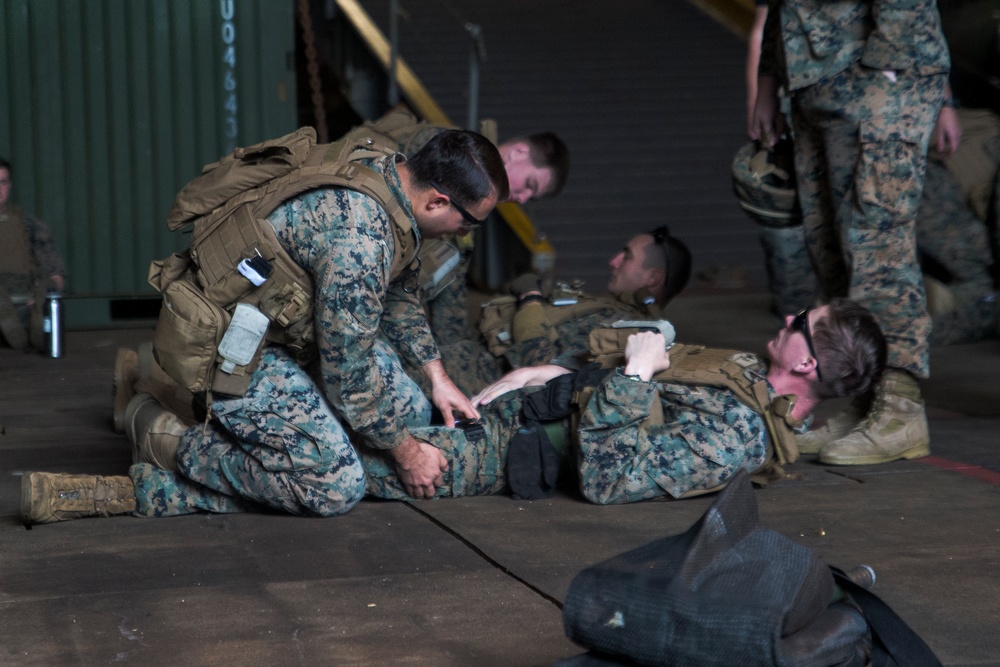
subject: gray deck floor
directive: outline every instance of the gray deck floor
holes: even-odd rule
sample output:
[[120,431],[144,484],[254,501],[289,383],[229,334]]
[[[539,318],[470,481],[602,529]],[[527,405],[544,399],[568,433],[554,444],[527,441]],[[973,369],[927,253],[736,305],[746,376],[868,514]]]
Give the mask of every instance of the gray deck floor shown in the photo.
[[[131,453],[125,437],[111,432],[111,373],[116,347],[147,340],[148,329],[70,333],[65,357],[59,360],[0,350],[0,600],[0,665],[93,665],[119,662],[146,665],[543,665],[580,651],[563,636],[560,605],[573,575],[587,565],[659,537],[687,529],[711,502],[711,497],[613,507],[597,507],[564,495],[535,503],[495,497],[412,503],[365,501],[343,518],[309,519],[274,515],[197,515],[166,519],[90,519],[25,529],[18,519],[20,476],[28,469],[124,475]],[[828,468],[807,459],[792,466],[804,479],[780,482],[757,492],[764,524],[819,552],[827,562],[844,567],[867,562],[878,572],[876,591],[922,635],[946,665],[1000,665],[1000,381],[1000,341],[934,350],[935,376],[923,385],[930,404],[933,458],[870,467]],[[758,349],[775,326],[763,294],[680,297],[669,312],[682,340]]]

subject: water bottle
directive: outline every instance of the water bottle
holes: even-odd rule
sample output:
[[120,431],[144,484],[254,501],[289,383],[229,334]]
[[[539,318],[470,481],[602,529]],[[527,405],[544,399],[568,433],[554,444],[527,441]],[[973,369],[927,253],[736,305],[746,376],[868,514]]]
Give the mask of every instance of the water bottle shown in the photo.
[[46,353],[52,358],[59,358],[63,356],[64,348],[64,336],[61,294],[57,292],[49,292],[46,297],[43,324],[43,330],[46,342]]

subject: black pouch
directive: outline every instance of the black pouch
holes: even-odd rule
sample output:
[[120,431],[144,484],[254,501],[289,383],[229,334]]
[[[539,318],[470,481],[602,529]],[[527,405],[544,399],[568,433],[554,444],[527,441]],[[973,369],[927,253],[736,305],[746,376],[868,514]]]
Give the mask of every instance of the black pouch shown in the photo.
[[554,493],[560,469],[560,458],[541,425],[537,422],[529,421],[516,432],[509,442],[506,469],[507,481],[513,497],[520,499],[533,500],[551,497]]

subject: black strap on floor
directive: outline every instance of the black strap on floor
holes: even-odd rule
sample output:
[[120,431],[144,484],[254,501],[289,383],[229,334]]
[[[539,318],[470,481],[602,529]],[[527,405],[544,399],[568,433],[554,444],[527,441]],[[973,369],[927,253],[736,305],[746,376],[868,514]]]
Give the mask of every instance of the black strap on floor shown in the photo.
[[941,663],[927,644],[908,626],[906,622],[875,594],[847,578],[843,571],[831,566],[836,582],[861,608],[871,628],[873,644],[872,667],[941,667]]

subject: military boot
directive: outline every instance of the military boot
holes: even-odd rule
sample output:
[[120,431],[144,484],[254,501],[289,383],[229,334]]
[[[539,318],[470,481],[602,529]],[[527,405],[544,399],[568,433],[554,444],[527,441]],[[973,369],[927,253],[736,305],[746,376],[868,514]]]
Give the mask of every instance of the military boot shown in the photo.
[[128,476],[115,476],[109,477],[38,472],[30,472],[23,475],[21,491],[21,516],[25,524],[41,524],[92,516],[107,516],[134,512],[136,506],[133,483]]
[[125,426],[126,433],[133,446],[133,463],[150,463],[164,470],[177,471],[176,453],[181,441],[181,437],[188,426],[171,412],[163,408],[153,396],[143,393],[135,395],[129,403],[126,411]]
[[123,433],[125,429],[125,420],[126,412],[129,402],[136,393],[135,386],[139,376],[138,371],[138,356],[136,351],[126,348],[119,348],[116,357],[114,371],[113,398],[113,428],[116,433]]
[[883,463],[903,458],[910,459],[930,455],[929,436],[925,409],[916,379],[907,372],[895,369],[888,369],[875,387],[873,405],[865,420],[844,437],[829,443],[821,449],[819,459],[822,463],[838,465],[862,465]]
[[833,416],[823,426],[796,435],[796,443],[800,454],[818,454],[826,444],[844,437],[854,429],[865,418],[871,403],[870,397],[857,397],[844,409]]

